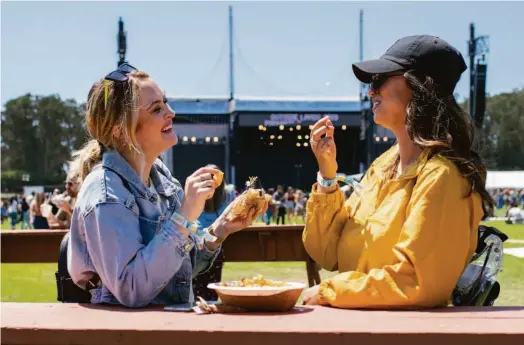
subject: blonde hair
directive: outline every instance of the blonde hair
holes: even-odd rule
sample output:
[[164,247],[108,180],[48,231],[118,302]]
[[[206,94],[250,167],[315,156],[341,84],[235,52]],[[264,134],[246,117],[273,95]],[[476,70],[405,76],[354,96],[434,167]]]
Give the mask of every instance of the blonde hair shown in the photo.
[[[142,151],[136,140],[135,133],[138,122],[139,94],[139,88],[138,81],[150,78],[147,73],[139,71],[128,74],[129,78],[126,82],[117,82],[101,80],[95,83],[91,88],[88,95],[86,118],[87,129],[91,138],[81,149],[73,153],[73,159],[69,163],[69,176],[73,176],[81,184],[96,164],[101,161],[103,153],[106,148],[118,150],[126,149],[134,151],[143,156]],[[105,83],[107,83],[107,107],[105,103]]]

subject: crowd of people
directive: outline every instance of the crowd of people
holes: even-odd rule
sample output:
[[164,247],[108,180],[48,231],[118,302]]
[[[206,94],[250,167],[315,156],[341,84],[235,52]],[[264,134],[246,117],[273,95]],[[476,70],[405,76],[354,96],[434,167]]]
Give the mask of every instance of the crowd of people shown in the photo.
[[301,224],[305,224],[305,218],[306,212],[305,212],[308,195],[299,189],[295,190],[292,186],[288,186],[286,190],[282,185],[279,185],[275,188],[267,188],[266,193],[272,196],[267,212],[262,216],[261,220],[268,225],[272,223],[285,225],[286,224],[297,224],[298,220],[302,220]]
[[78,184],[75,180],[68,177],[65,184],[65,188],[63,192],[58,189],[54,189],[53,193],[33,192],[28,196],[17,195],[10,198],[2,200],[1,212],[2,222],[8,218],[11,228],[13,231],[20,222],[20,229],[68,229],[71,223],[71,219],[78,190]]
[[[495,207],[498,209],[507,209],[504,217],[507,224],[524,224],[524,189],[507,189],[495,189],[491,191],[491,195],[495,203]],[[490,211],[490,216],[494,216],[494,208]]]

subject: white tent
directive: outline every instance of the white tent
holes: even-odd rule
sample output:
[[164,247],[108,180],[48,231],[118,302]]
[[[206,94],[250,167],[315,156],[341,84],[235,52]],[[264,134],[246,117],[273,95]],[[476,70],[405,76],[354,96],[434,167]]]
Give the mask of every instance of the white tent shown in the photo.
[[524,188],[524,171],[488,171],[487,174],[486,189],[506,188],[512,188],[517,189]]

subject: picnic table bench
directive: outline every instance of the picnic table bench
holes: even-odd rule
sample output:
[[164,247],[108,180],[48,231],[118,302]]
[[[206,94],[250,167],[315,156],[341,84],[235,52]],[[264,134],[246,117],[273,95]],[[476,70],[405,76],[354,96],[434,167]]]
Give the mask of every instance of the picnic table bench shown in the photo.
[[[256,225],[247,228],[228,237],[223,246],[225,262],[264,262],[287,261],[300,261],[305,262],[309,286],[313,286],[320,283],[319,269],[315,263],[305,251],[302,240],[303,225]],[[52,263],[57,262],[60,242],[68,230],[12,230],[0,232],[1,240],[1,263]]]
[[380,311],[346,310],[324,307],[297,307],[290,312],[278,313],[215,314],[199,315],[192,313],[166,312],[160,306],[136,310],[113,306],[67,304],[21,303],[2,303],[2,345],[42,345],[46,344],[107,345],[217,344],[268,345],[290,344],[313,345],[363,344],[414,345],[450,344],[469,345],[511,345],[524,344],[524,307],[491,307],[461,308],[453,307],[422,311]]

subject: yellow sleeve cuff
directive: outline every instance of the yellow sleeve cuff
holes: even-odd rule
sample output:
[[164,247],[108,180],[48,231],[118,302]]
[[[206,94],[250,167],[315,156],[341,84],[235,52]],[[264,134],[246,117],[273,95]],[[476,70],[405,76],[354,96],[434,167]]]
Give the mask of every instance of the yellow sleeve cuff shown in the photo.
[[345,198],[343,193],[340,189],[340,187],[337,183],[335,190],[331,193],[322,193],[317,190],[318,184],[319,183],[315,183],[312,187],[310,198],[311,201],[316,204],[339,204],[344,202]]

